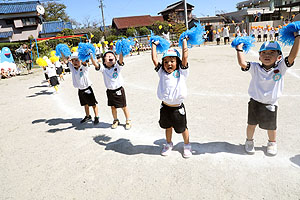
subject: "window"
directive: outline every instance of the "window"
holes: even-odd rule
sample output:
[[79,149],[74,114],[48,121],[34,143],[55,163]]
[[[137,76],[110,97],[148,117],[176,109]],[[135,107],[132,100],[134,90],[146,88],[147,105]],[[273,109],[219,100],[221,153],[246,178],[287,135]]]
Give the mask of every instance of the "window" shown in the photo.
[[26,26],[37,25],[37,22],[35,18],[31,17],[32,18],[23,18],[22,20],[23,26]]
[[7,25],[11,25],[15,23],[14,22],[12,19],[6,19],[5,21]]

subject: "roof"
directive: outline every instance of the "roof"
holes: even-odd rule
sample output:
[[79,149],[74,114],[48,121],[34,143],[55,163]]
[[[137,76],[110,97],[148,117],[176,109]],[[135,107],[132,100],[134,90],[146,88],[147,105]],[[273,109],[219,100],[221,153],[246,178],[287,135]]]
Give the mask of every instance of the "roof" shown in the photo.
[[237,9],[238,8],[243,7],[247,7],[253,5],[258,5],[265,2],[267,2],[270,0],[250,0],[246,1],[243,1],[236,4]]
[[13,31],[9,31],[7,32],[0,32],[0,38],[7,38],[12,36],[13,35]]
[[[167,7],[167,8],[157,14],[160,14],[167,11],[172,10],[183,3],[183,1],[178,1],[180,2],[177,2],[168,6]],[[188,3],[187,4],[187,8],[189,6],[193,8],[194,6]]]
[[39,1],[28,1],[26,2],[22,2],[4,3],[0,3],[0,14],[7,14],[18,13],[35,12],[37,11],[36,6],[41,4],[40,3]]
[[72,25],[71,22],[55,21],[51,21],[53,22],[44,22],[42,25],[42,31],[40,32],[41,34],[54,33],[60,32],[64,29],[66,28],[71,29],[72,29]]
[[113,22],[116,26],[117,29],[123,29],[131,27],[135,27],[148,26],[152,25],[154,22],[159,21],[164,21],[162,16],[156,16],[144,15],[142,16],[133,16],[129,17],[113,18]]

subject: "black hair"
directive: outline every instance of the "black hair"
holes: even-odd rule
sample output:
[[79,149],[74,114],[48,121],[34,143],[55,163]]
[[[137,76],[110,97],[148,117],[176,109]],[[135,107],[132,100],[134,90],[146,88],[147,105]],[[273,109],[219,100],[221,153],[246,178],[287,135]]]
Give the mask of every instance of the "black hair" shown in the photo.
[[105,63],[104,64],[104,59],[107,53],[112,53],[115,57],[116,61],[117,59],[116,54],[112,51],[108,51],[104,53],[102,57],[102,62],[105,68],[106,67],[107,67]]
[[[179,69],[179,65],[180,66],[182,62],[180,58],[177,56],[170,56],[171,57],[176,57],[176,69]],[[162,60],[162,66],[165,71],[164,66],[164,57]],[[169,57],[169,56],[168,56],[168,57]]]

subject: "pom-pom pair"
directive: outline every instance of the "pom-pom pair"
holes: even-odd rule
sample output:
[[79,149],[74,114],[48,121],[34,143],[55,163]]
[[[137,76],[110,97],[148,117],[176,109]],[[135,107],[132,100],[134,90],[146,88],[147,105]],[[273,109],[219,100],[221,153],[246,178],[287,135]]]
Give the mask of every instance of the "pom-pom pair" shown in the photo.
[[291,23],[284,27],[280,30],[280,34],[279,41],[280,41],[285,45],[293,45],[295,39],[294,32],[297,32],[297,34],[300,30],[300,21],[296,21],[292,23]]
[[235,48],[239,45],[242,44],[244,44],[242,48],[247,54],[251,48],[252,47],[256,45],[252,44],[256,41],[255,40],[253,37],[249,36],[245,36],[243,37],[237,37],[232,41],[231,45],[234,49]]
[[203,43],[204,42],[203,35],[205,32],[204,28],[202,27],[200,23],[195,23],[196,26],[192,28],[191,29],[184,32],[180,35],[179,42],[179,47],[182,47],[182,42],[184,38],[188,38],[187,43],[188,47],[192,47],[192,45],[199,45]]
[[59,57],[69,57],[71,54],[71,52],[69,48],[66,44],[58,44],[56,47],[56,53],[55,55]]
[[92,45],[94,44],[88,43],[79,43],[77,51],[78,51],[78,56],[79,60],[84,61],[86,61],[90,59],[92,54],[95,59],[95,54],[96,50],[94,46]]
[[121,52],[123,56],[125,56],[129,54],[130,54],[130,52],[133,45],[134,47],[134,42],[128,39],[127,39],[121,38],[123,39],[118,40],[116,44],[116,54],[121,54]]
[[152,47],[153,44],[151,43],[159,41],[157,42],[159,42],[156,48],[159,53],[163,53],[164,51],[168,50],[170,46],[170,42],[163,38],[159,36],[155,36],[152,32],[151,30],[151,36],[149,40],[149,45]]

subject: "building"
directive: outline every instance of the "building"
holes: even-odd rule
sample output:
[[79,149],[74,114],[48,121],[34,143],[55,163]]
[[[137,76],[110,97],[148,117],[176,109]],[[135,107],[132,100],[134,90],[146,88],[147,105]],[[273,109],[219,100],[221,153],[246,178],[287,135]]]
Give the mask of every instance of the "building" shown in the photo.
[[66,28],[68,29],[72,29],[72,25],[71,22],[55,21],[51,21],[53,22],[44,22],[42,25],[42,31],[41,31],[39,36],[42,38],[49,37],[51,37],[55,36],[59,33],[64,29]]
[[39,35],[39,33],[42,29],[42,18],[41,16],[43,12],[43,8],[39,1],[31,1],[27,2],[7,3],[0,3],[0,42],[10,42],[28,40],[28,37],[32,35],[33,37],[37,38]]
[[112,23],[112,28],[116,29],[116,30],[118,34],[123,33],[123,34],[126,33],[126,30],[131,27],[135,28],[142,27],[146,26],[145,27],[153,25],[156,21],[164,21],[162,16],[156,16],[145,15],[141,16],[133,16],[127,17],[113,18]]
[[[162,15],[164,20],[166,21],[180,23],[185,23],[185,18],[184,5],[183,1],[179,1],[175,3],[168,6],[163,10],[158,13]],[[187,4],[187,17],[189,22],[192,18],[192,11],[194,8],[194,6],[188,3]]]
[[59,33],[65,28],[73,29],[70,22],[55,21],[56,22],[44,22],[42,17],[45,11],[44,7],[41,5],[40,1],[27,1],[25,2],[18,2],[4,3],[0,3],[0,42],[10,42],[27,41],[30,36],[37,38],[44,37],[42,38],[55,36]]

